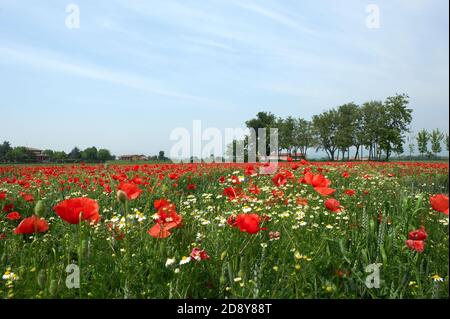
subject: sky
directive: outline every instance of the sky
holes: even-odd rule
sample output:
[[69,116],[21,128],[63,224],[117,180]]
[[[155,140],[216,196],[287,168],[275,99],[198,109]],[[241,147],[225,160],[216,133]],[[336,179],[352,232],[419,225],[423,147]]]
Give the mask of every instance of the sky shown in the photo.
[[[157,154],[160,149],[167,153],[175,142],[170,140],[170,135],[177,127],[192,131],[194,120],[201,120],[202,128],[214,127],[219,129],[245,127],[245,122],[260,111],[269,111],[280,117],[294,116],[309,119],[315,114],[348,102],[362,103],[371,100],[382,100],[397,93],[408,93],[413,114],[412,131],[437,128],[447,133],[449,129],[449,2],[445,0],[348,0],[344,1],[326,0],[163,0],[120,0],[26,1],[0,0],[0,140],[8,140],[14,145],[69,151],[75,146],[82,148],[93,146],[110,149],[114,155],[133,154]],[[372,24],[375,12],[370,5],[375,5],[379,14],[378,24]]]

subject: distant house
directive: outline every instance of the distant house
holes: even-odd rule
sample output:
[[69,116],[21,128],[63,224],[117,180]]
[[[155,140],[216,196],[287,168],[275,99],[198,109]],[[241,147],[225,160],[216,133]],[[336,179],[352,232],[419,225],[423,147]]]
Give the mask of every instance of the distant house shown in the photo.
[[119,160],[126,161],[144,161],[149,160],[147,159],[149,158],[144,155],[124,155],[119,157]]
[[37,162],[45,162],[47,159],[48,161],[48,156],[44,154],[44,151],[42,150],[37,149],[33,148],[25,147],[26,150],[31,153],[35,156]]

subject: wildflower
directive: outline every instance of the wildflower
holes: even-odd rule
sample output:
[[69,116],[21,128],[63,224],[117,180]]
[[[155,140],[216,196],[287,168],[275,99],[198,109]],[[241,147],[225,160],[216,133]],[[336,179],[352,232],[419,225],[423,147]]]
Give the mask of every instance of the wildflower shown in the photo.
[[189,257],[183,256],[179,263],[180,265],[184,265],[190,262],[191,261],[191,257]]
[[128,201],[129,200],[133,200],[137,198],[141,195],[142,191],[136,184],[132,183],[126,183],[122,182],[118,187],[118,190],[120,190],[124,192],[127,196]]
[[201,248],[194,247],[196,248],[193,248],[191,253],[190,258],[196,260],[194,261],[198,261],[210,259],[210,257],[205,251],[200,249]]
[[250,234],[255,234],[264,229],[260,228],[261,218],[259,215],[255,214],[241,214],[236,217],[236,225],[240,230],[242,232],[246,232]]
[[81,221],[88,221],[92,223],[96,223],[100,220],[99,209],[99,204],[93,199],[81,197],[82,198],[74,198],[65,200],[54,207],[53,206],[53,210],[65,221],[71,224],[77,224]]
[[47,231],[49,227],[47,222],[42,218],[38,217],[34,215],[32,216],[24,219],[18,226],[14,231],[14,234],[25,234],[42,233]]
[[430,197],[430,201],[431,205],[434,210],[446,214],[444,215],[449,215],[449,197],[443,194],[437,194],[439,195],[432,196]]
[[434,275],[430,277],[432,278],[434,282],[444,282],[444,278],[441,277],[437,274]]
[[168,258],[165,264],[165,267],[168,267],[172,265],[176,262],[175,258]]
[[12,212],[8,214],[7,214],[6,218],[10,220],[19,220],[21,217],[20,213],[16,212]]
[[335,199],[329,199],[325,201],[325,207],[329,210],[333,212],[340,212],[342,208],[340,204],[340,202]]

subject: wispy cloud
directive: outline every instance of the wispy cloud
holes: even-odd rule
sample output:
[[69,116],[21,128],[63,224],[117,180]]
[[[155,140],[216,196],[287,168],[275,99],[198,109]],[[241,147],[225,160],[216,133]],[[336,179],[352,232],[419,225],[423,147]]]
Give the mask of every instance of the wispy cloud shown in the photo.
[[168,97],[206,104],[209,106],[220,105],[219,102],[204,97],[168,89],[147,78],[129,73],[102,68],[94,65],[75,63],[62,58],[58,53],[44,50],[38,50],[31,48],[21,48],[21,49],[10,47],[0,46],[0,63],[9,63],[14,62],[32,67],[43,68],[67,74],[110,83]]

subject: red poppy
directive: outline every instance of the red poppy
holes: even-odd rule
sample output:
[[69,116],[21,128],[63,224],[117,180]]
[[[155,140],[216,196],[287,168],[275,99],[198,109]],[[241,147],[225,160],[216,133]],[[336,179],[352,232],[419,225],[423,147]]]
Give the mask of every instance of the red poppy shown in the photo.
[[33,195],[25,193],[23,193],[21,192],[20,194],[23,199],[28,202],[30,202],[34,201],[34,199]]
[[317,174],[315,175],[308,171],[308,172],[305,173],[304,178],[300,181],[303,183],[309,184],[309,185],[313,186],[314,190],[320,194],[324,196],[328,196],[333,194],[336,190],[328,187],[331,185],[331,181],[326,178],[321,174]]
[[210,257],[206,252],[205,250],[200,250],[202,249],[196,247],[194,248],[193,248],[191,253],[190,256],[193,260],[198,261],[210,259]]
[[253,185],[252,184],[249,188],[249,192],[253,194],[257,195],[261,193],[261,190],[257,187],[259,186]]
[[118,186],[118,190],[120,190],[124,192],[127,196],[128,200],[133,200],[137,198],[141,195],[142,191],[137,185],[132,183],[127,183],[123,182]]
[[17,220],[21,218],[21,217],[20,213],[16,212],[13,212],[9,213],[6,217],[10,220]]
[[241,232],[246,232],[250,234],[255,234],[259,232],[263,228],[260,228],[261,218],[259,215],[255,214],[241,214],[236,217],[236,226],[239,228]]
[[422,240],[412,240],[410,239],[406,241],[406,243],[407,247],[411,249],[421,253],[424,251],[425,247],[425,242]]
[[272,179],[273,184],[279,187],[285,185],[287,182],[287,180],[283,173],[277,173]]
[[443,213],[447,215],[449,214],[449,197],[443,194],[437,194],[439,195],[432,196],[430,197],[430,201],[432,208],[436,211]]
[[228,196],[229,200],[233,200],[240,196],[242,191],[238,188],[228,187],[229,188],[225,188],[223,192],[223,195]]
[[220,183],[224,183],[225,181],[225,176],[221,176],[219,179],[219,181]]
[[34,215],[32,216],[24,219],[18,226],[14,231],[15,234],[29,234],[46,232],[47,231],[49,227],[47,222],[42,218],[38,217]]
[[99,212],[99,205],[94,199],[86,198],[73,198],[62,201],[52,209],[65,221],[71,224],[78,224],[81,220],[95,223],[99,221],[100,217]]
[[342,177],[347,178],[351,177],[350,176],[350,175],[346,170],[342,175]]
[[325,207],[329,210],[333,212],[340,212],[342,208],[339,201],[335,199],[329,199],[325,201]]
[[187,190],[194,190],[198,187],[194,184],[188,184],[187,186]]
[[305,206],[308,205],[308,199],[304,198],[297,198],[296,201],[297,205],[301,206]]
[[6,212],[10,212],[14,209],[15,205],[13,203],[9,203],[11,204],[8,204],[3,207],[3,211]]
[[354,196],[356,193],[356,191],[352,189],[349,189],[344,192],[344,193],[349,196]]
[[421,228],[417,230],[411,231],[409,234],[409,239],[412,240],[426,240],[428,236],[428,235],[425,230],[425,227],[423,226],[421,226]]
[[0,200],[2,200],[6,199],[6,193],[2,192],[0,192]]
[[176,206],[169,201],[165,199],[160,200],[155,200],[154,207],[158,210],[157,213],[156,223],[149,231],[148,229],[148,234],[155,238],[165,238],[171,235],[170,230],[180,226],[182,222],[182,217],[176,213]]

